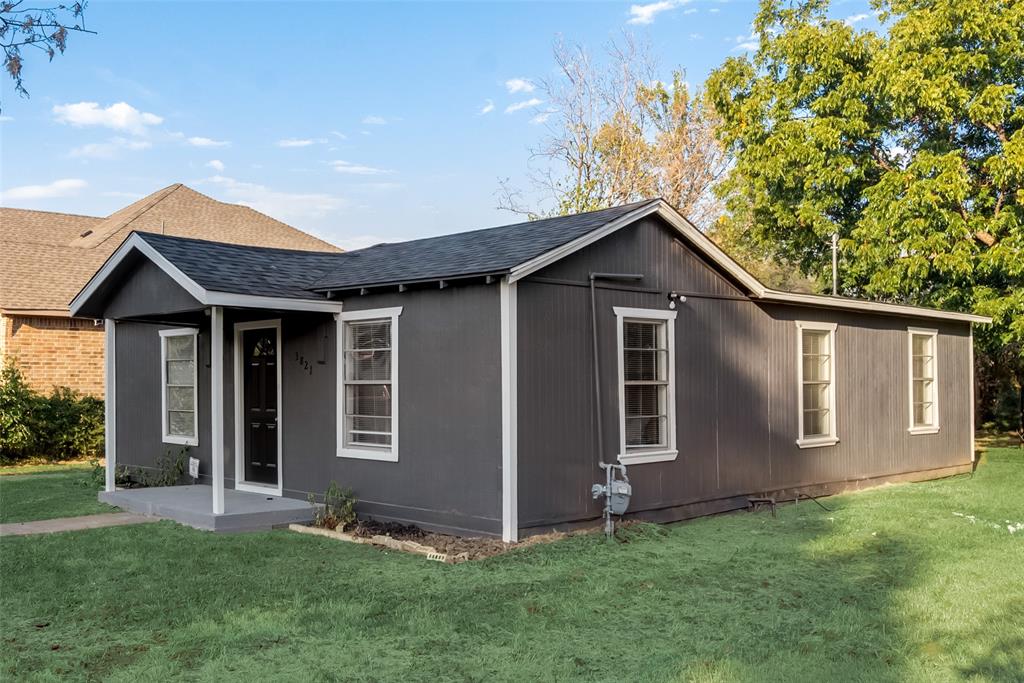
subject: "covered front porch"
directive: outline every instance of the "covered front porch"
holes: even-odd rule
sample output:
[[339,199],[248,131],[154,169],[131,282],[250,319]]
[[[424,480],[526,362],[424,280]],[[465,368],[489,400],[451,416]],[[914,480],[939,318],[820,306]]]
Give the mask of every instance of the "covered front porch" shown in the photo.
[[308,502],[289,498],[231,489],[223,490],[223,511],[215,513],[211,504],[214,488],[205,484],[134,489],[117,489],[99,492],[99,500],[133,513],[164,518],[199,529],[220,532],[237,532],[267,530],[293,523],[304,523],[312,521],[314,509]]
[[[328,367],[329,340],[341,304],[295,286],[285,286],[275,279],[289,268],[306,272],[328,255],[287,252],[270,271],[253,247],[238,256],[239,247],[133,233],[74,300],[72,314],[105,321],[106,486],[99,500],[136,513],[163,517],[198,528],[219,531],[255,530],[311,520],[314,508],[302,498],[315,484],[301,473],[305,454],[323,451],[322,443],[308,444],[308,425],[333,417],[333,370]],[[117,467],[129,467],[145,483],[173,481],[183,464],[189,464],[192,485],[119,489]],[[292,485],[287,498],[284,476],[286,447],[295,455]],[[290,411],[294,433],[287,442],[284,414]]]

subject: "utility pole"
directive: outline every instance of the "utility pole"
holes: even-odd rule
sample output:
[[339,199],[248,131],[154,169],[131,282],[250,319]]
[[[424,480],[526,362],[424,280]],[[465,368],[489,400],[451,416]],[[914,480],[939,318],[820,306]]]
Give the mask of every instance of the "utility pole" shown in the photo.
[[832,292],[833,296],[838,296],[838,248],[839,236],[837,232],[832,234]]

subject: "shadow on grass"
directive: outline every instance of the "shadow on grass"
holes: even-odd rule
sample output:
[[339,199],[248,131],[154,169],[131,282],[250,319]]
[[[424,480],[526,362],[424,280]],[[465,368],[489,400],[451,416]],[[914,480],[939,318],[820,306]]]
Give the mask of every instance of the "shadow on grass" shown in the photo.
[[890,497],[869,492],[832,500],[830,513],[806,504],[781,508],[778,515],[740,513],[669,526],[638,525],[624,533],[624,543],[607,542],[599,535],[581,536],[487,560],[448,567],[418,558],[284,532],[216,536],[162,523],[143,528],[107,529],[4,545],[1,555],[2,675],[16,679],[52,676],[122,678],[393,680],[906,681],[970,675],[1011,680],[1019,665],[1020,639],[999,639],[999,624],[1022,606],[1014,601],[978,633],[942,635],[937,647],[946,650],[956,638],[966,637],[980,654],[959,670],[921,656],[920,623],[937,617],[907,605],[906,594],[934,578],[933,536]]

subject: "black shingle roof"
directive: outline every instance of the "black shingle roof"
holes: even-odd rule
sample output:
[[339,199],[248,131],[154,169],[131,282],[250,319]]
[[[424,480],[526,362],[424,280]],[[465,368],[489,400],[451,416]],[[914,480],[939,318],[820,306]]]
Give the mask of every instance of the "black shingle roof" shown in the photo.
[[321,300],[324,296],[308,290],[309,284],[338,264],[341,253],[316,252],[236,245],[189,238],[160,235],[140,232],[138,235],[200,286],[210,291],[267,296]]
[[136,233],[200,286],[210,291],[303,299],[323,299],[325,291],[478,275],[507,273],[514,267],[585,235],[655,200],[649,200],[593,212],[533,221],[443,236],[381,245],[343,253],[314,252],[227,244],[196,239],[143,233]]
[[649,200],[592,212],[552,218],[405,242],[384,244],[342,254],[339,267],[332,269],[311,284],[311,288],[319,291],[483,274],[504,273],[519,265],[593,231],[644,205],[657,200]]

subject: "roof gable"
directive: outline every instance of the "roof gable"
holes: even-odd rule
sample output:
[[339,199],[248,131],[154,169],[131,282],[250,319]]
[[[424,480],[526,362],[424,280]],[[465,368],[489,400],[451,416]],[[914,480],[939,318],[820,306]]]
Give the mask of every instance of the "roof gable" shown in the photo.
[[650,200],[592,212],[551,218],[437,237],[379,245],[346,253],[339,259],[337,267],[309,284],[310,289],[317,291],[339,290],[393,284],[406,284],[418,281],[506,273],[520,265],[592,233],[646,206],[656,204],[658,200]]

